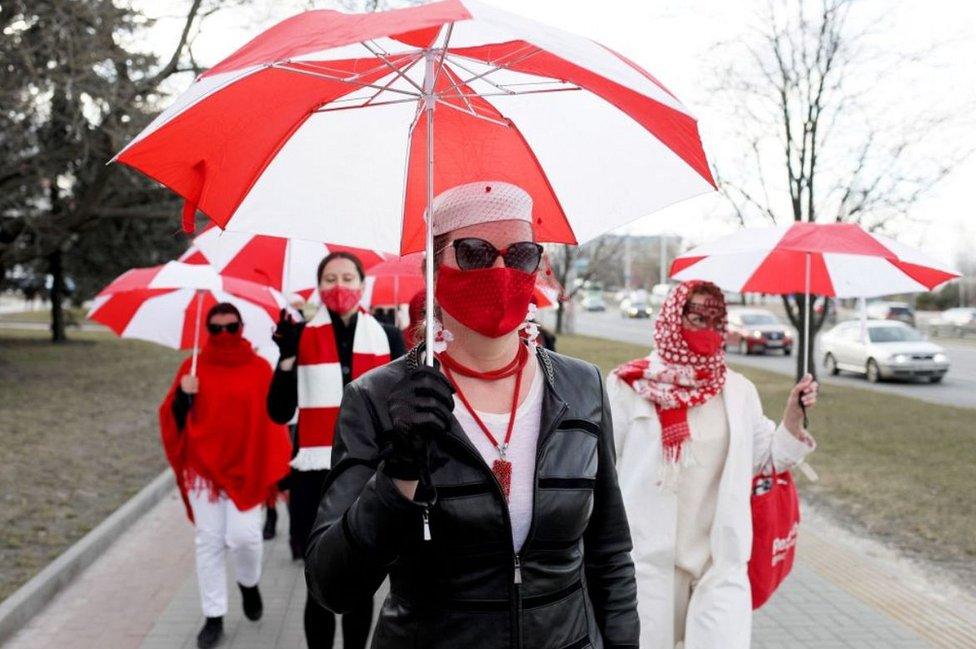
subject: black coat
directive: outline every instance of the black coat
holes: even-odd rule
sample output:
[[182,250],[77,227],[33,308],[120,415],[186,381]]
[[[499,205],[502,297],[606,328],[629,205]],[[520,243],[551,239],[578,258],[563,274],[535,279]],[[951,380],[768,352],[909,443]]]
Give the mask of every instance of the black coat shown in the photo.
[[[538,447],[533,518],[527,540],[519,554],[514,553],[507,505],[496,479],[455,419],[448,434],[431,444],[430,459],[431,488],[421,488],[414,502],[406,499],[380,469],[378,440],[390,424],[384,398],[417,360],[416,349],[406,357],[362,376],[345,389],[333,452],[334,464],[306,555],[306,577],[311,593],[323,606],[340,613],[375,592],[387,574],[392,585],[375,629],[374,649],[517,649],[633,648],[638,646],[639,628],[630,535],[616,475],[610,413],[598,368],[582,361],[540,350],[539,357],[546,378]],[[424,519],[429,520],[430,540],[425,540]]]

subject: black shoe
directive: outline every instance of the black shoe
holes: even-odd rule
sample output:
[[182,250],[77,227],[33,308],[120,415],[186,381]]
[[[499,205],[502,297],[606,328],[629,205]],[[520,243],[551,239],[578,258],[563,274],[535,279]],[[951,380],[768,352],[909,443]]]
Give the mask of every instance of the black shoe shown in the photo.
[[258,586],[248,587],[238,584],[242,595],[243,607],[243,611],[246,617],[252,621],[257,621],[262,617],[263,611],[263,603]]
[[209,649],[216,646],[221,640],[223,636],[223,624],[222,617],[207,617],[205,623],[197,637],[197,647],[200,649]]
[[266,517],[263,529],[263,540],[270,540],[276,537],[276,526],[278,517],[276,509],[273,507],[269,507],[266,512]]

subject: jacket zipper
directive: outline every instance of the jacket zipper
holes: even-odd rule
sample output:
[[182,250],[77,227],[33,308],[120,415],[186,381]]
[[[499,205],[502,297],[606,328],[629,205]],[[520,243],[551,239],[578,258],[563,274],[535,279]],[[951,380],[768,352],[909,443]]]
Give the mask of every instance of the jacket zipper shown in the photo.
[[423,511],[422,515],[423,525],[423,541],[431,541],[431,533],[429,523],[429,507],[425,505]]
[[[502,503],[507,531],[507,538],[509,542],[513,559],[513,580],[512,589],[513,597],[512,616],[513,620],[512,637],[512,649],[521,649],[523,642],[521,623],[522,607],[521,593],[522,575],[520,553],[515,551],[512,535],[513,531],[508,503],[497,477],[491,470],[480,453],[468,439],[462,429],[461,435],[446,435],[446,439],[452,439],[474,457],[486,473],[490,476]],[[537,445],[536,464],[533,479],[533,515],[523,548],[527,546],[534,534],[536,515],[538,475],[538,464],[542,454],[543,447],[541,443]],[[563,402],[550,425],[545,432],[541,431],[539,441],[547,440],[562,418],[568,406]],[[540,362],[539,371],[545,372],[544,365]],[[547,381],[548,376],[544,375],[543,380]]]
[[[521,586],[522,580],[520,555],[515,551],[512,535],[513,534],[510,513],[507,500],[497,477],[491,470],[480,453],[467,438],[456,435],[448,434],[444,438],[453,440],[475,458],[485,473],[489,475],[502,504],[508,541],[513,559],[513,575],[511,591],[512,595],[512,606],[510,611],[512,619],[512,627],[511,632],[513,649],[521,649],[522,644],[521,623]],[[461,435],[465,435],[462,429]]]

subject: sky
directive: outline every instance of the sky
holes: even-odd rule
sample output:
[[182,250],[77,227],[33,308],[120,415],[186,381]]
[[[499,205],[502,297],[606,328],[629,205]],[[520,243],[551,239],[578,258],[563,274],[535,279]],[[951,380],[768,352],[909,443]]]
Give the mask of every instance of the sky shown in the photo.
[[[948,127],[926,138],[926,154],[937,160],[942,151],[974,151],[949,176],[912,207],[911,220],[899,226],[896,236],[904,243],[919,247],[944,262],[957,263],[961,256],[976,264],[976,214],[969,197],[976,182],[976,45],[976,3],[964,0],[858,0],[855,16],[862,26],[871,30],[870,45],[877,52],[924,52],[924,57],[910,67],[901,67],[877,80],[866,108],[897,123],[940,110],[955,114]],[[495,6],[592,38],[626,55],[660,79],[698,119],[709,161],[721,167],[728,133],[737,126],[710,93],[722,62],[717,44],[750,39],[759,0],[604,0],[595,3],[578,0],[490,0]],[[206,19],[193,49],[199,63],[213,65],[262,30],[307,6],[332,8],[334,0],[253,0]],[[693,245],[738,228],[726,200],[716,194],[694,198],[638,220],[624,230],[638,234],[676,233]],[[173,16],[183,4],[178,0],[132,0],[135,5],[160,18],[150,40],[164,56],[181,24]]]

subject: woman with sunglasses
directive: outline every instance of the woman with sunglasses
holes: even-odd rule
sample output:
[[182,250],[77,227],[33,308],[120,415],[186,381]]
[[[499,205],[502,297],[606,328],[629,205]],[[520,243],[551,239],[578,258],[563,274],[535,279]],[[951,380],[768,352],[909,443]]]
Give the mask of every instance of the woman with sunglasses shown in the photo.
[[726,328],[726,306],[722,292],[713,284],[695,281],[682,283],[668,296],[655,323],[654,352],[647,358],[635,360],[618,367],[608,380],[621,488],[636,541],[632,556],[636,565],[642,649],[671,649],[684,646],[697,649],[746,649],[750,646],[752,599],[747,569],[752,547],[751,491],[753,474],[773,467],[779,472],[798,464],[816,446],[803,427],[803,409],[815,406],[818,386],[808,374],[791,390],[779,427],[765,417],[756,388],[747,378],[726,368],[723,346]]
[[[404,353],[403,337],[395,326],[383,324],[360,307],[365,275],[362,263],[354,254],[338,250],[329,254],[320,263],[316,272],[321,306],[307,323],[295,322],[284,310],[273,337],[280,350],[280,358],[267,398],[268,412],[274,421],[287,424],[298,410],[297,453],[291,463],[293,470],[288,480],[290,525],[293,557],[303,557],[331,461],[333,437],[343,386],[375,367],[383,365]],[[334,614],[318,605],[310,596],[306,601],[304,623],[307,644],[310,649],[326,649],[333,646],[336,622]],[[364,597],[342,619],[344,648],[364,649],[372,620],[372,598]]]
[[247,619],[259,620],[264,609],[258,586],[261,572],[262,544],[262,505],[276,492],[276,483],[287,474],[291,448],[287,428],[270,421],[263,404],[273,374],[267,362],[255,353],[248,341],[243,338],[243,324],[238,309],[229,303],[219,303],[210,309],[206,319],[207,339],[197,358],[196,374],[191,373],[191,359],[185,359],[159,412],[163,444],[190,518],[196,529],[196,569],[203,613],[206,619],[196,641],[201,649],[217,645],[223,634],[223,617],[227,611],[225,555],[229,549]]
[[[615,472],[610,416],[597,367],[532,346],[521,335],[543,250],[534,240],[532,200],[524,190],[508,183],[489,181],[458,186],[439,194],[433,206],[437,346],[431,351],[416,346],[405,358],[360,378],[346,387],[337,429],[334,468],[322,501],[307,553],[306,576],[311,592],[324,606],[341,613],[363,597],[371,597],[387,575],[391,584],[374,635],[373,648],[477,649],[507,647],[531,649],[636,648],[638,632],[630,536]],[[435,351],[439,367],[427,367],[424,354]]]

